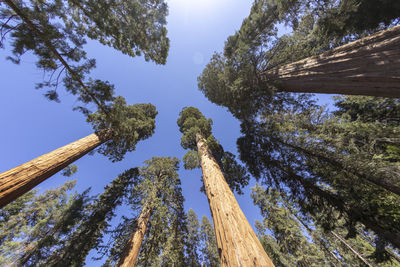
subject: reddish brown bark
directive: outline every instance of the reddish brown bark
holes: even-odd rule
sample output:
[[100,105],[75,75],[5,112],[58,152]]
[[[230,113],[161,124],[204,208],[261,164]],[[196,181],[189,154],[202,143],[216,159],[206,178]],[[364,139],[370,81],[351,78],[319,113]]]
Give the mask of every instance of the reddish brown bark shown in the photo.
[[105,131],[101,133],[95,133],[55,150],[32,160],[17,167],[0,174],[0,208],[1,208],[13,201],[59,171],[66,167],[70,164],[83,156],[110,138],[110,134]]
[[214,228],[216,233],[217,243],[218,248],[221,259],[221,266],[274,266],[272,262],[264,250],[261,244],[247,220],[228,185],[225,180],[218,164],[213,157],[209,150],[205,140],[201,135],[197,134],[196,138],[198,151],[201,158],[201,164],[203,175],[203,180],[205,189],[208,199],[214,224]]
[[279,91],[337,94],[362,95],[388,97],[400,97],[400,26],[396,26],[326,52],[320,55],[311,57],[266,71],[261,73],[261,77],[264,81],[277,87]]
[[122,255],[117,265],[117,266],[122,267],[126,267],[135,266],[139,253],[140,249],[146,230],[147,224],[150,218],[151,214],[151,209],[147,206],[143,208],[143,209],[138,219],[137,223],[137,227],[133,233],[132,233],[130,238],[125,247]]

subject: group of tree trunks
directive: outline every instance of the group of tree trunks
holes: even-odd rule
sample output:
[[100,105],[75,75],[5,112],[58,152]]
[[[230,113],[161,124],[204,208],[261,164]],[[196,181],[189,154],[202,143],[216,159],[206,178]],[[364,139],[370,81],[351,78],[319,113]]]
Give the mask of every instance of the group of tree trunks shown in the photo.
[[[275,68],[260,74],[265,82],[274,83],[281,91],[365,95],[391,97],[400,97],[400,25],[343,46],[317,56]],[[198,132],[196,138],[198,151],[201,161],[204,185],[212,214],[222,266],[273,266],[273,265],[240,208],[219,167],[209,150],[203,136]],[[13,201],[62,169],[83,156],[110,138],[107,132],[93,134],[35,159],[10,170],[0,174],[0,208]],[[120,266],[130,266],[135,264],[151,212],[150,208],[144,207],[139,219],[137,230],[132,234],[122,261],[117,264]]]

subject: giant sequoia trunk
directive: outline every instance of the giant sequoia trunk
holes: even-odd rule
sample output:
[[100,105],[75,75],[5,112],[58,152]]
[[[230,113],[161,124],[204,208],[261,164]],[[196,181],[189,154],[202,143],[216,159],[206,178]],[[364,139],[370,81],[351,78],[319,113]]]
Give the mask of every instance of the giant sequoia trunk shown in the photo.
[[233,194],[225,180],[218,164],[213,157],[207,146],[205,139],[198,133],[196,137],[198,152],[201,158],[201,164],[203,175],[203,180],[211,211],[217,240],[217,244],[221,260],[221,266],[274,266],[272,262],[264,250],[261,244],[238,204]]
[[400,97],[400,26],[396,26],[326,52],[320,55],[311,57],[266,71],[261,74],[261,78],[266,82],[276,86],[280,91],[297,92],[339,94],[379,96],[384,97]]
[[59,171],[66,167],[70,164],[83,156],[104,142],[108,140],[111,136],[107,130],[100,133],[95,133],[46,154],[32,160],[17,167],[0,174],[0,208],[1,208],[13,201]]
[[139,253],[140,249],[146,230],[147,224],[150,218],[151,214],[151,209],[147,204],[143,209],[137,221],[137,226],[131,236],[125,247],[122,255],[117,265],[117,266],[122,267],[128,267],[135,266]]

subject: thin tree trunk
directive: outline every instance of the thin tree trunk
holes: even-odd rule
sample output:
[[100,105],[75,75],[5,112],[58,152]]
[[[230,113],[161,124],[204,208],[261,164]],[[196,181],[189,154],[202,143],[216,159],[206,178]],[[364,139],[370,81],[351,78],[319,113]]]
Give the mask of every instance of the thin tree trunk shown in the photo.
[[[284,204],[287,209],[289,209],[290,213],[299,221],[308,232],[312,239],[318,241],[322,248],[332,256],[338,263],[342,264],[342,261],[329,249],[327,244],[326,243],[320,235],[320,234],[313,230],[297,215],[296,214],[288,205]],[[333,263],[329,260],[332,265],[334,265],[334,263]]]
[[346,212],[348,214],[353,214],[360,218],[360,222],[364,224],[366,228],[371,230],[378,234],[385,239],[391,243],[395,248],[400,248],[400,235],[393,233],[394,232],[383,228],[374,221],[369,218],[369,217],[364,215],[362,210],[357,209],[348,207],[346,203],[336,195],[333,194],[322,189],[307,179],[296,174],[293,170],[282,167],[278,161],[273,160],[269,163],[287,174],[302,185],[306,191],[311,191],[310,193],[318,195],[327,201],[331,205],[342,211]]
[[397,195],[400,196],[400,181],[398,185],[393,182],[388,180],[380,177],[382,179],[377,179],[371,178],[368,174],[362,173],[362,171],[352,169],[347,167],[350,164],[343,164],[342,159],[338,159],[331,155],[326,156],[318,152],[314,151],[289,143],[283,141],[277,138],[272,138],[276,142],[280,142],[280,143],[297,151],[299,151],[309,156],[318,158],[325,161],[333,166],[351,173],[355,175],[373,185],[380,187]]
[[140,249],[146,230],[147,224],[150,218],[151,214],[151,209],[147,204],[141,212],[137,222],[137,226],[135,230],[132,234],[124,249],[123,253],[117,265],[119,267],[128,267],[135,266],[139,253]]
[[213,157],[207,146],[205,139],[198,133],[196,137],[198,152],[201,158],[201,164],[203,175],[203,180],[205,189],[208,199],[214,224],[219,254],[221,259],[221,266],[274,266],[272,262],[264,250],[253,230],[239,206],[233,194],[225,180],[218,164]]
[[59,171],[66,167],[70,164],[83,156],[104,142],[110,139],[110,135],[108,131],[104,131],[100,133],[95,133],[55,150],[32,160],[17,167],[0,174],[0,208],[1,208],[13,201]]
[[[391,248],[387,247],[386,246],[385,250],[389,255],[399,263],[400,263],[400,257],[394,252],[393,252]],[[361,238],[362,238],[366,241],[371,243],[375,243],[375,241],[366,233],[362,231],[359,231]]]
[[385,251],[393,258],[399,263],[400,263],[400,257],[394,252],[389,248],[385,248]]
[[342,243],[349,249],[365,264],[370,267],[372,267],[372,266],[367,260],[363,258],[361,254],[360,254],[355,250],[343,239],[337,234],[333,231],[330,232]]
[[331,50],[320,55],[311,57],[292,63],[265,71],[260,74],[262,79],[266,82],[276,86],[279,91],[296,92],[338,94],[357,95],[363,95],[387,97],[400,97],[400,26],[396,26],[391,28]]

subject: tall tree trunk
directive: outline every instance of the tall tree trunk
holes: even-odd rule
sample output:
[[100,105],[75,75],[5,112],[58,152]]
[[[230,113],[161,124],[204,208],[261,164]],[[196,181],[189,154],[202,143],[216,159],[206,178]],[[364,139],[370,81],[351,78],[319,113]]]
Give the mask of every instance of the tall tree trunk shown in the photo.
[[139,253],[140,249],[146,230],[147,224],[150,218],[151,214],[151,208],[147,204],[141,212],[137,222],[137,226],[135,230],[132,234],[124,249],[123,253],[117,265],[119,267],[128,267],[135,266]]
[[260,74],[262,79],[266,82],[275,85],[279,91],[336,94],[363,95],[387,97],[400,97],[400,26],[396,26],[391,28],[331,50],[320,55],[311,57],[292,63],[265,71]]
[[201,158],[201,164],[203,175],[203,180],[210,207],[215,229],[218,248],[221,260],[221,266],[274,266],[272,262],[264,250],[260,242],[239,206],[222,173],[218,164],[209,150],[205,140],[199,133],[196,137],[198,152]]
[[110,139],[111,135],[107,130],[99,133],[95,133],[55,150],[32,160],[17,167],[0,174],[0,208],[1,208],[13,201],[59,171],[66,167],[70,164],[83,156],[104,142]]
[[333,231],[331,231],[332,235],[334,236],[349,249],[351,250],[353,254],[354,254],[365,264],[370,267],[372,267],[372,266],[365,258],[349,245],[346,241]]

